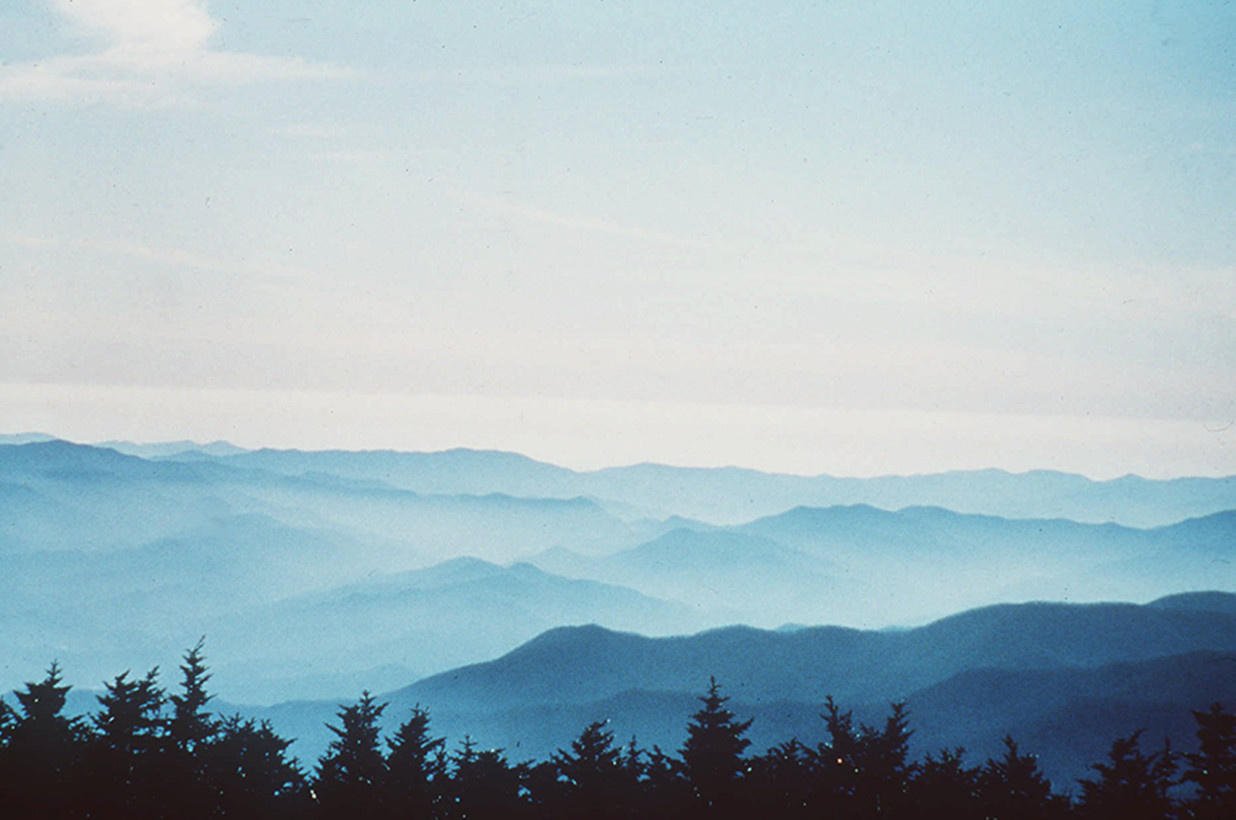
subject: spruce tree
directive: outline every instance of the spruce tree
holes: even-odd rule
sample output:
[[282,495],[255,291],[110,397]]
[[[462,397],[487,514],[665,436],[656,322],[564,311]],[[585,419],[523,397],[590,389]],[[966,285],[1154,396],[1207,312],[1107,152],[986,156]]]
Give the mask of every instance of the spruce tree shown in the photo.
[[291,742],[276,733],[268,721],[257,722],[234,715],[220,721],[218,734],[209,742],[198,747],[195,753],[205,782],[211,794],[212,816],[269,820],[306,816],[311,807],[308,787],[298,763],[286,754]]
[[164,761],[166,722],[163,713],[165,694],[158,684],[158,671],[156,667],[140,678],[130,678],[127,670],[105,685],[105,693],[96,697],[101,707],[92,720],[96,731],[89,762],[91,800],[97,802],[104,814],[147,816],[157,816],[163,813],[167,781],[158,776],[158,770]]
[[140,679],[130,679],[127,671],[119,675],[111,682],[105,683],[105,694],[96,697],[102,709],[92,718],[99,738],[108,748],[130,756],[145,754],[155,751],[165,734],[166,722],[162,712],[166,701],[165,692],[158,686],[158,671],[157,666]]
[[705,806],[716,807],[737,794],[736,784],[744,768],[743,753],[751,743],[744,736],[751,725],[751,720],[739,721],[725,705],[729,698],[721,695],[716,678],[711,677],[707,694],[699,698],[703,705],[692,717],[688,726],[688,737],[681,753],[685,774],[697,797]]
[[26,682],[24,690],[14,692],[18,705],[16,710],[5,708],[8,717],[5,770],[0,775],[0,805],[5,807],[6,816],[15,818],[70,817],[77,809],[76,802],[82,794],[83,758],[90,731],[83,721],[63,715],[70,686],[65,684],[59,664],[53,661],[41,682]]
[[528,807],[520,795],[524,773],[522,767],[512,767],[499,749],[478,750],[475,741],[466,736],[461,747],[453,757],[450,796],[445,815],[456,820],[507,820],[525,815]]
[[1197,726],[1198,751],[1185,756],[1188,766],[1182,777],[1197,786],[1197,794],[1189,805],[1190,816],[1199,820],[1218,820],[1236,817],[1236,715],[1225,711],[1221,704],[1214,702],[1207,711],[1192,711]]
[[379,745],[379,720],[387,705],[377,703],[368,691],[364,691],[359,702],[350,706],[342,706],[337,714],[340,726],[328,725],[335,738],[319,761],[315,789],[325,817],[359,817],[376,816],[379,812],[381,786],[386,778],[386,763]]
[[1016,742],[1007,735],[1003,741],[1005,752],[999,759],[989,759],[980,771],[978,779],[979,793],[986,817],[1002,820],[1040,820],[1060,814],[1061,804],[1052,794],[1050,782],[1039,767],[1035,757],[1021,752]]
[[862,724],[855,726],[852,712],[842,712],[831,696],[826,698],[823,718],[830,736],[830,743],[821,745],[814,756],[815,786],[812,803],[848,816],[895,815],[907,802],[907,785],[914,768],[908,761],[908,741],[912,733],[908,728],[908,715],[904,703],[894,702],[882,729]]
[[386,778],[383,791],[389,815],[402,817],[432,817],[442,803],[445,772],[444,739],[430,736],[428,712],[418,706],[413,708],[410,716],[387,741]]
[[565,815],[575,817],[587,815],[600,818],[613,818],[626,816],[638,785],[636,770],[638,756],[633,749],[635,759],[629,763],[622,750],[614,744],[614,734],[606,728],[607,720],[590,723],[571,744],[569,750],[558,750],[551,759],[562,785],[562,809]]
[[217,730],[217,724],[205,707],[213,696],[207,693],[206,684],[211,678],[206,666],[203,652],[204,642],[203,637],[184,656],[180,668],[182,675],[180,693],[171,695],[168,699],[172,706],[172,714],[168,723],[169,738],[176,747],[190,754],[201,744],[211,738]]
[[965,750],[959,747],[951,750],[945,748],[936,755],[929,753],[924,760],[915,767],[914,775],[909,784],[908,802],[911,809],[910,814],[925,817],[934,815],[946,816],[955,820],[983,820],[984,814],[978,787],[979,769],[966,766],[964,762]]
[[1174,782],[1176,759],[1169,746],[1148,756],[1142,753],[1139,742],[1141,730],[1131,735],[1114,741],[1109,751],[1107,762],[1091,765],[1098,775],[1095,779],[1081,779],[1082,794],[1079,808],[1082,816],[1091,820],[1160,820],[1171,816],[1174,806],[1169,791]]
[[182,675],[179,693],[170,695],[171,714],[167,721],[168,742],[166,752],[161,761],[159,776],[170,792],[174,814],[182,820],[209,817],[212,811],[211,806],[217,803],[217,793],[210,784],[205,765],[207,748],[217,737],[220,723],[207,711],[206,706],[213,696],[206,691],[206,683],[210,678],[203,655],[204,639],[200,639],[195,646],[185,653],[180,669]]

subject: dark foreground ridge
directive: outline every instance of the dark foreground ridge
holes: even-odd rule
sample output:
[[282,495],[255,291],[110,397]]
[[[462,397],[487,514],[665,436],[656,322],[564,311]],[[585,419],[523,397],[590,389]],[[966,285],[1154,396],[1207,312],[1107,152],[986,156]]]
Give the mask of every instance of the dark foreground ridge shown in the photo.
[[1196,735],[1182,755],[1168,743],[1156,747],[1140,731],[1114,740],[1106,757],[1076,784],[1050,784],[1031,753],[1006,737],[1002,754],[972,763],[962,748],[942,749],[913,760],[910,754],[911,718],[904,703],[894,702],[878,725],[866,725],[826,697],[819,714],[829,739],[811,746],[789,738],[761,755],[749,754],[751,720],[738,719],[714,678],[687,723],[686,741],[679,750],[643,749],[634,737],[624,745],[602,720],[588,724],[569,745],[541,761],[512,762],[501,749],[481,749],[468,737],[453,750],[431,732],[429,713],[416,706],[383,738],[379,722],[388,706],[368,694],[339,710],[329,728],[335,738],[310,772],[288,754],[290,743],[267,723],[212,714],[201,642],[183,658],[179,688],[170,695],[159,683],[158,669],[133,679],[127,671],[110,681],[89,718],[68,717],[64,712],[68,691],[54,662],[44,678],[15,692],[16,706],[0,701],[0,807],[5,818],[442,818],[748,818],[1080,818],[1084,820],[1229,820],[1236,815],[1236,716],[1217,703],[1192,711]]

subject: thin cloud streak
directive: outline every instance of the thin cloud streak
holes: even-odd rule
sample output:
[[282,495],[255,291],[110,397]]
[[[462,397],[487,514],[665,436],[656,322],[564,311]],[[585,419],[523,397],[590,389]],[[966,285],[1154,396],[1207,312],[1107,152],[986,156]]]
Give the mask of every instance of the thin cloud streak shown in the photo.
[[305,269],[275,262],[262,262],[233,261],[207,255],[183,248],[153,246],[133,241],[114,239],[64,239],[41,236],[0,233],[0,242],[33,248],[60,249],[75,249],[95,253],[125,257],[139,261],[150,262],[176,268],[187,268],[201,271],[234,275],[254,279],[267,279],[303,286],[310,280],[325,281],[322,277]]
[[186,0],[94,0],[88,2],[57,3],[57,9],[65,19],[66,27],[108,44],[102,50],[82,55],[61,55],[0,68],[0,101],[55,101],[86,104],[104,102],[133,106],[181,104],[189,100],[187,88],[313,79],[341,79],[355,76],[355,70],[333,64],[239,52],[216,51],[208,43],[218,26],[197,3]]
[[659,65],[655,66],[635,65],[531,65],[497,68],[467,68],[421,71],[411,75],[411,81],[419,83],[468,83],[485,85],[508,86],[562,82],[618,80],[680,71],[684,69]]
[[710,245],[706,242],[661,231],[626,225],[598,218],[553,212],[530,204],[509,199],[468,192],[455,192],[447,195],[456,201],[488,212],[515,217],[536,223],[594,234],[604,234],[682,248],[704,248]]

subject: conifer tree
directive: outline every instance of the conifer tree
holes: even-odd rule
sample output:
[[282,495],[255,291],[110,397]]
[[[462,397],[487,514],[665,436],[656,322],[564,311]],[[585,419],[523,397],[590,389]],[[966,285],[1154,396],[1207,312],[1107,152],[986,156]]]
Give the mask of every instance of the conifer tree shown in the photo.
[[692,717],[687,727],[688,737],[681,753],[684,772],[696,795],[706,806],[714,807],[737,793],[735,786],[744,768],[743,753],[751,743],[744,736],[751,725],[751,720],[739,721],[725,705],[729,698],[721,695],[718,683],[714,676],[710,681],[707,693],[699,698],[703,705]]
[[200,769],[211,794],[211,816],[271,820],[306,816],[311,807],[307,784],[298,763],[286,755],[291,741],[279,736],[267,721],[258,722],[235,715],[221,720],[216,736],[209,742],[199,746],[194,754],[200,761]]
[[499,749],[479,750],[471,737],[465,737],[460,749],[452,758],[451,793],[445,816],[459,820],[507,820],[525,815],[527,807],[520,795],[524,772],[522,767],[512,767]]
[[342,707],[337,714],[341,726],[327,725],[335,737],[319,762],[315,790],[326,817],[350,817],[375,816],[379,813],[380,789],[386,778],[386,763],[379,745],[379,720],[387,704],[378,704],[367,690],[357,704]]
[[1006,753],[999,759],[989,759],[980,772],[978,780],[980,799],[984,808],[984,816],[998,820],[1039,820],[1059,814],[1061,802],[1053,797],[1050,783],[1041,770],[1034,756],[1022,753],[1014,740],[1007,735],[1003,741]]
[[563,787],[562,808],[565,816],[575,817],[589,815],[600,818],[624,817],[628,812],[637,787],[638,774],[631,764],[638,765],[637,751],[630,754],[636,759],[624,758],[623,750],[615,745],[613,733],[605,728],[608,721],[601,720],[590,723],[572,743],[569,750],[559,750],[551,758]]
[[417,705],[408,718],[387,741],[386,773],[384,796],[390,816],[431,818],[442,802],[445,772],[444,739],[432,737],[429,731],[429,714]]
[[65,684],[59,664],[53,661],[41,682],[26,682],[24,690],[14,692],[18,705],[17,711],[6,707],[8,718],[5,770],[0,777],[0,803],[12,817],[43,817],[70,816],[82,789],[81,777],[84,748],[90,736],[89,728],[79,719],[63,715],[70,686]]
[[105,683],[105,694],[97,696],[101,709],[92,719],[100,739],[109,749],[131,756],[145,754],[155,750],[163,737],[166,724],[162,712],[166,700],[165,693],[158,685],[158,671],[157,666],[140,679],[130,679],[127,671],[119,675],[111,682]]
[[934,815],[946,816],[955,820],[982,820],[984,814],[978,788],[979,769],[966,767],[964,762],[965,750],[959,747],[954,749],[944,749],[936,755],[929,753],[923,761],[916,766],[908,791],[911,815],[926,817]]
[[1160,820],[1171,816],[1174,806],[1169,790],[1173,784],[1177,759],[1168,746],[1148,756],[1144,755],[1139,748],[1140,731],[1114,741],[1108,753],[1108,762],[1092,764],[1099,777],[1081,780],[1082,794],[1079,808],[1082,816],[1094,820]]
[[211,677],[204,662],[204,637],[184,654],[180,667],[181,675],[180,692],[170,695],[171,713],[167,720],[167,747],[160,763],[158,776],[168,790],[171,812],[181,820],[193,820],[210,816],[213,805],[217,803],[217,793],[209,782],[209,774],[206,770],[207,746],[218,737],[220,723],[205,708],[213,696],[206,691],[206,683]]
[[105,815],[156,816],[163,813],[166,781],[156,776],[164,748],[166,722],[163,715],[165,694],[158,684],[158,671],[156,667],[140,678],[130,678],[127,670],[105,685],[105,693],[96,697],[101,709],[91,718],[96,730],[89,761],[90,798],[98,804]]
[[1236,817],[1236,715],[1225,711],[1221,704],[1214,702],[1207,711],[1192,711],[1197,726],[1198,751],[1185,756],[1188,766],[1183,776],[1185,780],[1194,783],[1199,791],[1189,807],[1190,816],[1199,820],[1218,820]]
[[769,812],[774,816],[788,820],[810,816],[811,781],[807,775],[808,769],[809,750],[795,738],[768,749],[765,754],[750,761],[748,774],[744,777],[743,788],[748,796],[747,802],[757,808]]
[[217,724],[205,707],[213,696],[206,692],[206,683],[212,678],[206,668],[203,650],[205,638],[201,638],[184,656],[180,668],[182,675],[180,694],[171,694],[168,699],[172,706],[172,713],[168,723],[168,731],[171,742],[179,749],[191,753],[201,744],[211,738],[217,730]]
[[0,747],[6,747],[9,741],[12,728],[16,722],[16,714],[3,698],[4,697],[0,697]]
[[909,738],[912,733],[908,728],[908,715],[904,703],[894,702],[882,730],[861,723],[856,728],[851,711],[842,712],[830,695],[826,700],[824,718],[831,742],[820,747],[815,756],[816,788],[814,802],[822,806],[830,806],[848,816],[888,815],[897,812],[906,801],[907,782],[914,768],[907,763]]

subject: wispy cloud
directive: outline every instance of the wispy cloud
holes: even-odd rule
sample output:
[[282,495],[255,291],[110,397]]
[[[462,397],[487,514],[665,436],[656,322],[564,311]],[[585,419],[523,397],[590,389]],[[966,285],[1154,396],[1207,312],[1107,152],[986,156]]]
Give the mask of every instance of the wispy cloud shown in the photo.
[[554,212],[523,202],[469,192],[455,192],[449,195],[458,202],[487,211],[515,217],[537,223],[583,232],[616,236],[684,248],[702,248],[708,246],[705,242],[663,231],[628,225],[594,217]]
[[353,73],[344,67],[305,60],[212,49],[209,41],[219,26],[196,0],[57,0],[56,8],[64,20],[67,31],[99,43],[102,48],[86,54],[58,55],[42,60],[0,67],[0,100],[54,100],[77,103],[111,102],[132,105],[157,105],[184,101],[193,87],[304,79],[340,78]]
[[31,248],[69,249],[162,265],[175,272],[190,270],[240,277],[253,281],[260,280],[300,286],[321,282],[321,277],[309,270],[265,259],[257,261],[231,260],[184,248],[161,246],[123,239],[65,238],[22,234],[0,233],[0,242]]
[[125,256],[144,261],[155,262],[208,271],[230,271],[234,266],[184,249],[158,247],[122,240],[60,239],[40,236],[9,234],[0,234],[0,241],[29,247],[50,248],[63,248],[68,247],[95,252]]
[[412,75],[412,81],[424,83],[448,82],[508,86],[534,84],[618,80],[684,70],[659,64],[655,66],[637,65],[593,65],[545,64],[541,65],[513,65],[501,67],[475,67],[421,71]]

